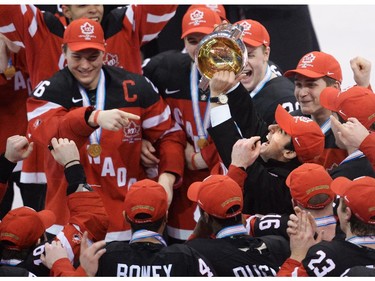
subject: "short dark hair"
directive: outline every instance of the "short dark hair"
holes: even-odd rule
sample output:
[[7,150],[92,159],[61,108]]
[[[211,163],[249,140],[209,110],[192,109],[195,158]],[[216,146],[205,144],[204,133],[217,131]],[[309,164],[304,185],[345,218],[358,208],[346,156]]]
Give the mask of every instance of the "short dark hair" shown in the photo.
[[[352,233],[358,236],[362,236],[371,235],[375,236],[375,225],[364,222],[358,218],[357,217],[352,210],[352,215],[349,221],[350,223],[350,228]],[[344,213],[347,206],[344,199],[340,197],[341,207],[341,211]]]
[[143,229],[151,231],[157,232],[164,221],[165,220],[165,216],[154,222],[140,223],[136,223],[132,222],[127,219],[127,220],[130,224],[131,228],[133,231],[137,231]]

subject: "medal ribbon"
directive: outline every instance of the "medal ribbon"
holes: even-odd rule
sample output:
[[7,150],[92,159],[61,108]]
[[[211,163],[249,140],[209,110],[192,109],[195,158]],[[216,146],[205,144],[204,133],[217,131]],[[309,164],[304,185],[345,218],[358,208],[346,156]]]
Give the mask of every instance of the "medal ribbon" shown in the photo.
[[375,244],[375,236],[354,236],[345,240],[349,242],[350,242],[357,245],[366,245]]
[[158,233],[152,231],[146,230],[138,230],[132,234],[131,241],[130,239],[129,244],[145,238],[154,238],[158,240],[162,244],[166,247],[167,245],[165,241],[162,236]]
[[220,239],[223,238],[230,236],[241,235],[248,234],[246,228],[241,224],[237,225],[235,225],[223,228],[217,233],[216,238]]
[[270,79],[272,74],[272,73],[271,69],[269,65],[267,65],[266,73],[262,80],[261,80],[253,90],[253,91],[250,92],[250,96],[253,98],[254,96],[258,94],[258,93]]
[[190,80],[190,84],[192,103],[194,118],[197,129],[198,135],[200,139],[207,139],[207,129],[209,125],[210,121],[210,117],[209,110],[207,110],[209,105],[208,101],[205,112],[204,119],[203,121],[200,113],[199,100],[198,77],[198,70],[194,62],[192,62],[191,67]]
[[328,215],[330,216],[318,217],[320,218],[315,218],[315,220],[317,227],[321,227],[330,225],[335,224],[337,223],[337,219],[332,215]]
[[[96,92],[96,102],[95,109],[98,110],[104,110],[105,102],[106,91],[105,88],[105,77],[104,72],[101,68],[100,76],[97,89]],[[90,144],[100,144],[100,140],[102,132],[102,128],[100,127],[94,131],[89,137],[89,140]],[[83,106],[90,106],[91,104],[88,96],[85,89],[80,85],[79,86],[79,90],[81,95],[83,99]]]

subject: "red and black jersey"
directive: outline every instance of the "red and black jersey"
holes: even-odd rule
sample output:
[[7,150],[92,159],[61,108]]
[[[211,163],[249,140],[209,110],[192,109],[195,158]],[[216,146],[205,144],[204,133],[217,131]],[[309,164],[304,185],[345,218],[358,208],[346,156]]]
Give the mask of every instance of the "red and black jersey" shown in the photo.
[[166,247],[161,244],[157,244],[145,242],[141,242],[131,243],[115,241],[107,244],[106,251],[99,261],[99,267],[96,276],[136,277],[170,277],[177,276],[181,277],[192,276],[209,277],[216,276],[215,271],[205,257],[195,250],[188,246],[183,244],[175,244]]
[[298,109],[298,103],[294,95],[294,85],[287,77],[279,76],[269,80],[253,98],[254,105],[258,113],[267,124],[268,125],[273,124],[275,119],[275,112],[278,105],[279,104],[289,112],[293,111]]
[[273,235],[256,238],[245,235],[238,235],[219,239],[208,239],[198,238],[187,241],[186,244],[195,249],[207,258],[213,266],[218,276],[254,277],[272,276],[276,276],[279,268],[290,255],[289,243],[284,237]]
[[289,237],[286,231],[287,227],[288,227],[287,223],[289,219],[289,214],[283,214],[269,213],[271,214],[256,216],[258,215],[251,216],[246,220],[247,224],[247,228],[251,236],[255,237],[259,237],[269,235],[279,235],[283,237],[289,241]]
[[[171,118],[170,109],[147,79],[137,74],[131,73],[117,67],[103,66],[105,78],[105,110],[117,108],[140,116],[141,120],[131,120],[128,126],[116,132],[105,130],[101,131],[100,143],[102,151],[99,157],[93,158],[88,155],[87,150],[89,143],[89,137],[96,129],[89,126],[85,120],[85,114],[91,108],[82,106],[82,97],[79,91],[78,83],[67,68],[58,72],[50,79],[42,82],[40,86],[36,88],[28,102],[29,131],[32,139],[44,147],[46,171],[48,185],[46,201],[46,208],[54,211],[57,217],[57,224],[64,225],[67,221],[69,213],[66,204],[66,189],[67,183],[63,180],[63,168],[52,158],[47,146],[53,137],[62,137],[74,140],[80,151],[80,159],[86,173],[87,181],[101,196],[105,207],[110,215],[110,222],[109,231],[115,235],[114,239],[130,239],[130,229],[122,214],[124,198],[129,187],[136,181],[145,178],[145,173],[141,164],[141,147],[143,138],[148,140],[156,146],[160,158],[159,173],[168,172],[181,176],[184,165],[183,153],[185,142],[185,136],[180,128]],[[127,230],[126,234],[121,232]]]
[[[50,12],[43,12],[33,5],[1,5],[0,14],[0,28],[3,34],[16,44],[25,48],[26,54],[26,63],[33,88],[41,81],[49,78],[57,71],[64,67],[65,62],[61,47],[63,41],[64,25],[59,18]],[[121,67],[129,71],[141,74],[141,60],[140,47],[155,38],[175,13],[177,5],[128,5],[128,6],[113,10],[106,16],[106,21],[102,23],[106,41],[106,55],[105,64]]]
[[[168,234],[174,238],[181,240],[186,240],[193,231],[196,224],[194,217],[194,213],[196,209],[196,203],[191,201],[187,197],[187,190],[191,183],[205,179],[210,174],[210,170],[216,168],[219,160],[215,145],[208,136],[209,145],[201,150],[198,146],[199,135],[197,127],[196,118],[204,126],[204,118],[209,112],[208,94],[201,91],[194,93],[191,92],[191,79],[192,61],[189,55],[176,50],[171,50],[159,54],[147,60],[143,67],[143,74],[152,81],[159,90],[160,93],[171,108],[173,117],[186,133],[187,141],[195,148],[195,152],[201,152],[202,156],[209,168],[200,170],[189,170],[186,166],[182,186],[177,190],[175,190],[173,200],[169,210],[168,227]],[[199,113],[194,117],[192,94],[196,94],[197,102],[199,109]]]
[[[375,251],[374,249],[362,246],[340,239],[329,241],[323,241],[315,245],[310,248],[301,264],[297,267],[293,266],[293,260],[288,259],[288,263],[284,264],[280,270],[280,276],[305,276],[311,276],[322,277],[335,276],[337,277],[343,275],[350,268],[357,266],[371,266],[374,264],[375,256]],[[294,261],[294,265],[298,265],[298,263]]]

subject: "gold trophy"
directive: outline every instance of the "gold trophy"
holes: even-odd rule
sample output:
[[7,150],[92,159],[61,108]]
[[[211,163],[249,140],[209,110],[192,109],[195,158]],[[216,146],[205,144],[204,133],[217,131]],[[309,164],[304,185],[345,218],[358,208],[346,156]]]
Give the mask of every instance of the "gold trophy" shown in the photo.
[[216,27],[212,33],[205,36],[200,42],[195,52],[195,63],[202,77],[199,84],[199,88],[206,90],[210,80],[217,71],[232,71],[237,75],[241,73],[247,62],[247,50],[245,45],[242,40],[243,32],[243,27],[237,24],[233,25],[228,23],[224,23]]

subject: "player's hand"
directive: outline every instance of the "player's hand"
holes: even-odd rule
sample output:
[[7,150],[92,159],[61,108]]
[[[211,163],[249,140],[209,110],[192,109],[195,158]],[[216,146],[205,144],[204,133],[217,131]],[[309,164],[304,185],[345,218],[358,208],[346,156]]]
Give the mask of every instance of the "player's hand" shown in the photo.
[[160,161],[154,154],[156,151],[151,142],[147,141],[149,140],[142,139],[141,156],[141,162],[144,167],[151,168],[156,167],[156,166]]
[[51,142],[52,148],[51,153],[55,160],[61,165],[65,167],[66,164],[74,160],[78,160],[75,164],[79,163],[80,157],[78,149],[74,141],[66,138],[52,138]]
[[[98,125],[104,129],[106,129],[112,131],[117,131],[128,125],[130,122],[130,120],[139,120],[140,116],[130,113],[117,109],[112,109],[110,110],[103,110],[98,113],[97,112],[96,110],[92,112],[90,116],[88,121],[89,125],[93,127],[98,126]],[[97,113],[96,120],[94,120],[95,118],[95,114]]]
[[232,151],[231,157],[232,161],[231,164],[237,167],[242,167],[246,168],[253,164],[258,157],[260,153],[261,144],[259,136],[255,136],[248,139],[244,138],[245,139],[239,139],[234,145]]
[[6,148],[5,155],[4,153],[5,158],[11,162],[15,163],[28,157],[31,153],[33,149],[33,142],[29,143],[28,139],[26,137],[18,135],[13,135],[15,136],[12,136],[7,139]]
[[367,88],[370,84],[371,66],[371,62],[366,59],[362,57],[358,56],[350,60],[350,65],[353,72],[353,77],[358,86],[366,87]]
[[105,247],[106,243],[104,240],[99,241],[94,243],[90,246],[89,247],[88,239],[88,235],[87,231],[85,231],[82,238],[80,250],[80,266],[84,269],[86,273],[89,277],[93,277],[96,275],[98,268],[99,260],[100,258],[106,251]]
[[47,268],[51,269],[53,265],[56,261],[61,259],[64,258],[68,258],[68,255],[66,249],[64,248],[59,240],[55,240],[57,241],[53,241],[50,243],[45,243],[45,252],[41,254],[40,258],[42,262]]

